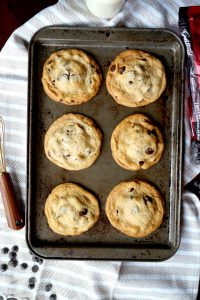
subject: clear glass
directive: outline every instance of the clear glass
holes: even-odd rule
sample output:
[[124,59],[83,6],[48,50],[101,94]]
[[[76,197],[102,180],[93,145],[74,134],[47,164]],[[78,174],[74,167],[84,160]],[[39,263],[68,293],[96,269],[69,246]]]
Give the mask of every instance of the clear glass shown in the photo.
[[100,18],[109,18],[107,19],[114,17],[122,8],[124,6],[125,0],[86,0],[86,3],[88,8],[91,13]]

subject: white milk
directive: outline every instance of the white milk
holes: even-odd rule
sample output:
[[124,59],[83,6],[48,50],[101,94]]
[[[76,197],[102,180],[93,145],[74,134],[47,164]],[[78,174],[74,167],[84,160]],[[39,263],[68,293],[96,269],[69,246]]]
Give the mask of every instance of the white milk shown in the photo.
[[111,18],[113,17],[120,11],[124,4],[125,0],[86,0],[86,3],[89,10],[96,16],[100,18]]

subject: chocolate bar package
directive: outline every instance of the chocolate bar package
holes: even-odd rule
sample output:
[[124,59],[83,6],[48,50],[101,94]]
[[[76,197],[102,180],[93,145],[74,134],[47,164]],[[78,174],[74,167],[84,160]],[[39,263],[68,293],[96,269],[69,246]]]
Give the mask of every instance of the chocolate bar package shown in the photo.
[[192,141],[191,139],[192,147],[192,159],[195,164],[200,164],[200,6],[192,6],[190,7],[181,7],[179,10],[179,26],[182,39],[185,46],[186,52],[187,68],[188,78],[189,88],[188,86],[189,94],[188,102],[189,108],[189,114],[192,136]]

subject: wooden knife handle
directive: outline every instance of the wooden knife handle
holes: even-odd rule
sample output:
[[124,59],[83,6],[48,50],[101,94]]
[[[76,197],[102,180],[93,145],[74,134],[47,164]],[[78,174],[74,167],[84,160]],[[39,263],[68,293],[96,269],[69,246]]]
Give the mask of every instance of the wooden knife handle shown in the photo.
[[17,201],[17,199],[15,195],[11,178],[9,173],[5,172],[1,172],[3,173],[0,173],[0,189],[4,206],[6,216],[8,225],[11,229],[18,230],[24,227],[24,218],[22,213],[22,209],[20,209],[20,207]]

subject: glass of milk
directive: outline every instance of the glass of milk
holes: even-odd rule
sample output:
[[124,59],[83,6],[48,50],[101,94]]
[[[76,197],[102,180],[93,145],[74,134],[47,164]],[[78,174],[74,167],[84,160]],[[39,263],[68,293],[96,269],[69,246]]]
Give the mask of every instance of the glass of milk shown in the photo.
[[125,2],[125,0],[86,0],[86,2],[87,6],[91,13],[100,18],[104,18],[109,19],[115,16],[122,8]]

